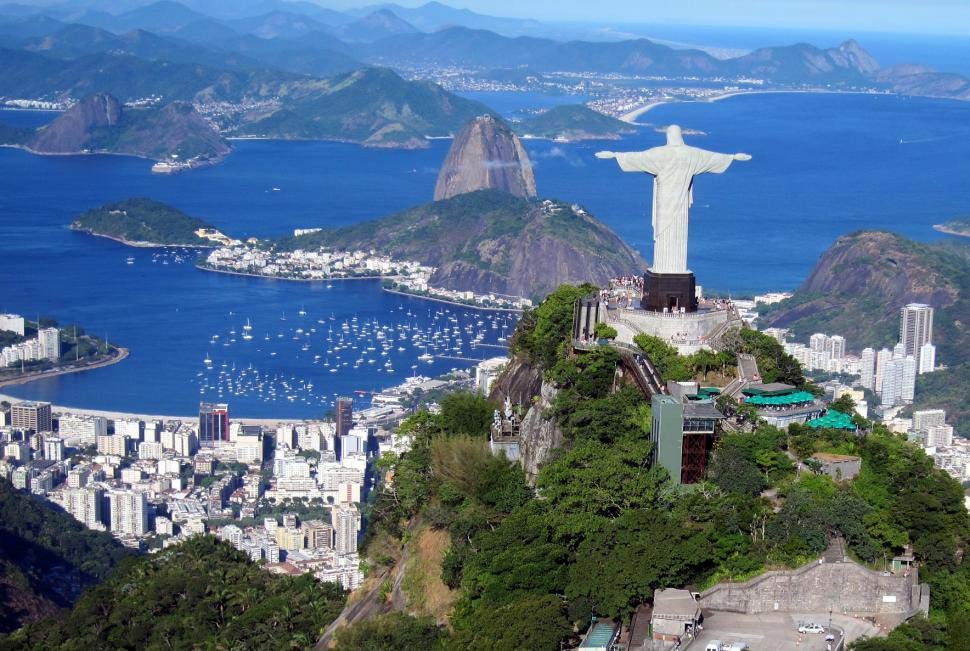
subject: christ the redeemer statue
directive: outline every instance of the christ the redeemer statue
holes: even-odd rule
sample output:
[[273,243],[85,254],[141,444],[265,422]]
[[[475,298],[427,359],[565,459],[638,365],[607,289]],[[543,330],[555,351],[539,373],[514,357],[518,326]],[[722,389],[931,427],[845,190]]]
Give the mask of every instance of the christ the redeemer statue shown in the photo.
[[606,159],[615,158],[623,172],[644,172],[654,176],[652,222],[654,241],[654,252],[651,271],[656,274],[672,273],[679,274],[688,273],[687,261],[688,210],[692,202],[692,188],[694,176],[704,173],[724,173],[734,160],[747,161],[752,157],[745,153],[729,154],[716,153],[685,145],[680,126],[672,125],[666,128],[667,144],[640,152],[619,153],[604,151],[596,153],[597,158]]

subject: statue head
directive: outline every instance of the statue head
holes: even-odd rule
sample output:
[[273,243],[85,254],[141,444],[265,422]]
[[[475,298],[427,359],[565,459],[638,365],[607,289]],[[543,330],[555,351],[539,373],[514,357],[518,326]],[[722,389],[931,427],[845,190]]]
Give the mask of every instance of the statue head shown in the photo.
[[667,145],[683,145],[685,144],[683,140],[681,126],[675,125],[669,125],[666,129]]

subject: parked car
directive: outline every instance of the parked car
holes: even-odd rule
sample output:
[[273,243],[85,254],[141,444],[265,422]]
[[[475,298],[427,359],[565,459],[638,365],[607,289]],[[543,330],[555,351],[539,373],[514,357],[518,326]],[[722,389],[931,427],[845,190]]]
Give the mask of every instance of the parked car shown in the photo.
[[720,640],[713,640],[708,642],[705,648],[705,651],[724,651],[724,646]]
[[825,633],[826,629],[822,626],[816,623],[804,623],[798,626],[798,633],[807,633],[820,634]]
[[724,647],[724,651],[749,651],[750,647],[745,641],[735,641]]

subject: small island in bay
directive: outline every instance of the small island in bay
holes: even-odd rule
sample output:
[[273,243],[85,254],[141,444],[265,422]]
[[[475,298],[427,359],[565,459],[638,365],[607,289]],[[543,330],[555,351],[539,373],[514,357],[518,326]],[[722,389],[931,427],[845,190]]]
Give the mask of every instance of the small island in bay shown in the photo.
[[970,237],[970,217],[964,217],[951,220],[944,223],[934,225],[933,228],[938,231],[946,234],[964,237]]
[[233,240],[202,220],[192,217],[169,205],[147,198],[132,198],[118,202],[110,203],[81,214],[70,225],[71,229],[97,236],[109,238],[130,246],[141,247],[162,247],[175,246],[207,248],[232,244]]
[[636,126],[593,110],[583,105],[561,105],[540,113],[514,125],[515,130],[521,137],[552,139],[560,141],[599,140],[607,139],[614,140],[636,131]]

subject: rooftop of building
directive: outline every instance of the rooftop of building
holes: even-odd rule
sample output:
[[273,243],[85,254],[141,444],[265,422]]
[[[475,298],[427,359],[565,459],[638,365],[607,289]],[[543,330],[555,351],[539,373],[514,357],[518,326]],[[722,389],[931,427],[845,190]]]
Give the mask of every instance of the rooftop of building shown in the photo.
[[31,408],[45,407],[50,407],[52,403],[46,402],[24,400],[26,401],[20,401],[13,404],[12,407]]
[[784,383],[774,382],[772,383],[767,383],[751,384],[745,387],[742,392],[746,395],[758,396],[781,395],[795,391],[796,387]]
[[654,602],[653,617],[696,618],[700,616],[700,606],[690,591],[681,589],[661,589],[654,592]]
[[605,648],[612,642],[616,632],[616,625],[611,619],[595,621],[580,645],[578,649]]
[[715,406],[712,402],[688,402],[684,404],[684,419],[724,419],[726,418]]
[[829,409],[824,416],[808,421],[807,426],[814,428],[841,429],[855,431],[857,428],[851,416],[833,409]]
[[746,404],[750,404],[756,406],[787,406],[815,402],[815,396],[811,393],[804,391],[793,391],[785,393],[773,393],[769,395],[760,394],[752,395],[745,400]]

